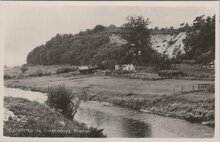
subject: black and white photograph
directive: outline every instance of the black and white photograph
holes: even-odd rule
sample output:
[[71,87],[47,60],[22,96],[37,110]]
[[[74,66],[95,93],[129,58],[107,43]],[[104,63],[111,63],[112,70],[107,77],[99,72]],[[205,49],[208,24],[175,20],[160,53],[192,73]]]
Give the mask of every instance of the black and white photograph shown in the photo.
[[170,139],[175,138],[199,138],[193,140],[208,139],[206,141],[217,142],[219,137],[219,91],[217,86],[219,82],[219,28],[219,1],[203,2],[179,2],[175,1],[165,2],[143,2],[126,1],[120,2],[48,2],[0,2],[1,16],[0,20],[2,67],[2,104],[1,109],[2,119],[2,138],[6,139],[27,138],[113,138],[143,138],[147,140],[154,138]]

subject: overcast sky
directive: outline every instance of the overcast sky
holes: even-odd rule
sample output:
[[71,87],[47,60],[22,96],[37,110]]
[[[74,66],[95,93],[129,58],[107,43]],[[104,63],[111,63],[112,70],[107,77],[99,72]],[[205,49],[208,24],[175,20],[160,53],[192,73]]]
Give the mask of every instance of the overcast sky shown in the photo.
[[85,7],[63,6],[9,6],[5,11],[5,64],[11,66],[24,64],[26,61],[27,54],[34,48],[39,45],[43,44],[54,36],[58,33],[70,33],[74,34],[87,29],[92,28],[97,24],[101,24],[105,26],[112,24],[119,26],[126,22],[126,16],[131,15],[139,15],[150,19],[152,27],[156,26],[161,27],[171,26],[178,27],[181,23],[186,22],[191,23],[196,16],[203,15],[214,16],[214,10],[209,7],[197,7],[192,8],[182,7],[175,8],[155,7],[105,7],[101,6],[97,7]]

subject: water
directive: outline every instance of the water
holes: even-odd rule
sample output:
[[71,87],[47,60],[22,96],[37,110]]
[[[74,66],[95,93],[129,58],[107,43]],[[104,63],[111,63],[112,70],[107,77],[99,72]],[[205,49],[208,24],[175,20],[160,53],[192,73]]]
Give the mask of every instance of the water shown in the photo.
[[[80,107],[77,112],[75,116],[75,120],[84,123],[88,126],[98,127],[99,128],[104,129],[104,133],[109,137],[145,137],[168,138],[196,138],[209,137],[213,137],[214,133],[214,129],[201,124],[191,123],[184,120],[177,119],[173,118],[160,116],[152,114],[136,111],[126,108],[124,108],[104,103],[97,102],[93,101],[85,102],[81,103]],[[46,94],[35,92],[29,91],[25,91],[18,89],[9,88],[5,88],[5,96],[20,97],[28,99],[33,101],[34,100],[43,103],[47,100]]]
[[85,102],[81,104],[81,106],[75,116],[75,120],[82,122],[90,126],[96,127],[104,129],[103,133],[107,134],[107,137],[145,137],[168,138],[184,138],[182,137],[191,138],[212,137],[215,129],[200,124],[192,123],[183,120],[167,117],[160,116],[153,114],[145,113],[129,109],[116,106],[105,105],[105,104],[98,102],[89,102]]
[[47,99],[47,95],[45,93],[37,92],[29,91],[25,91],[20,89],[12,88],[4,88],[4,96],[9,96],[13,97],[24,98],[32,101],[36,101],[40,103],[44,103]]

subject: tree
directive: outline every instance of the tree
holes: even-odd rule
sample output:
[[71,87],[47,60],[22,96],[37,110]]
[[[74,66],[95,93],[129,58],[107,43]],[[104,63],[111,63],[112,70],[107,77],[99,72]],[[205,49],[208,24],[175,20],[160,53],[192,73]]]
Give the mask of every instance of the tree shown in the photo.
[[155,63],[157,70],[169,70],[171,68],[171,64],[172,64],[171,60],[166,53],[168,51],[164,51],[162,54],[158,53],[156,53],[155,59],[156,57]]
[[28,66],[24,64],[24,65],[21,66],[21,70],[23,74],[24,73],[28,70]]
[[190,31],[189,29],[186,34],[186,38],[182,41],[185,45],[185,53],[186,51],[185,57],[188,59],[193,59],[197,61],[198,63],[202,64],[206,64],[212,61],[214,61],[215,57],[215,16],[211,17],[206,17],[204,15],[196,17],[193,23],[192,27],[190,27]]
[[128,56],[130,56],[132,62],[137,65],[145,65],[149,63],[150,61],[150,56],[152,55],[148,54],[152,52],[151,46],[150,35],[151,33],[149,27],[148,29],[148,25],[152,22],[149,21],[149,19],[144,19],[143,17],[139,16],[128,16],[127,19],[127,23],[125,23],[122,27],[122,32],[121,34],[122,38],[126,40],[127,42],[126,46],[128,50],[127,52],[129,52]]
[[96,25],[94,29],[93,28],[94,32],[99,32],[104,30],[106,28],[104,26],[100,25]]
[[160,29],[156,26],[154,29],[154,31],[159,31]]

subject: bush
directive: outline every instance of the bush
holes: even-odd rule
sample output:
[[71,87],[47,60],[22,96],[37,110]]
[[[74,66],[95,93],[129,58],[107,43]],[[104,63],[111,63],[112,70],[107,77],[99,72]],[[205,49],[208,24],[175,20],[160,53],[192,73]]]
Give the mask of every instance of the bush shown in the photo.
[[210,84],[207,89],[207,92],[214,93],[215,93],[215,85],[214,84]]
[[57,86],[52,86],[48,87],[47,91],[48,93],[48,98],[46,103],[51,107],[57,109],[57,110],[61,110],[62,114],[65,114],[67,110],[67,108],[70,103],[72,94],[72,90],[71,90],[67,88],[63,85],[59,85]]
[[178,77],[182,76],[184,74],[179,70],[162,70],[158,72],[158,75],[163,78],[167,78]]
[[4,79],[7,80],[7,79],[11,79],[12,77],[8,75],[4,75]]
[[35,73],[35,76],[43,76],[43,72],[42,69],[38,69]]
[[48,87],[47,91],[48,93],[48,98],[46,102],[49,106],[56,109],[56,110],[60,110],[63,115],[70,119],[73,119],[74,116],[77,111],[78,108],[82,99],[86,99],[84,97],[86,93],[84,90],[83,94],[77,93],[73,93],[71,89],[68,88],[64,85],[56,85],[58,86],[54,86]]
[[29,68],[25,65],[22,65],[21,68],[22,73],[25,73],[28,69]]
[[56,72],[58,74],[71,72],[76,70],[76,68],[70,67],[61,67],[63,68],[58,68]]
[[28,76],[33,77],[38,77],[51,75],[51,72],[43,72],[43,70],[42,69],[38,69],[37,71],[33,73],[28,75]]

